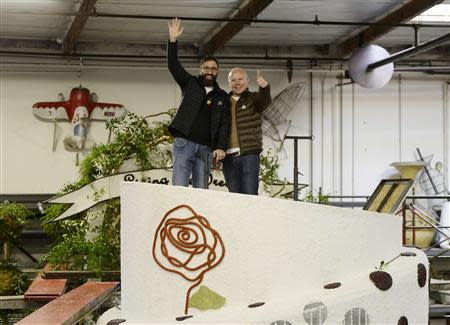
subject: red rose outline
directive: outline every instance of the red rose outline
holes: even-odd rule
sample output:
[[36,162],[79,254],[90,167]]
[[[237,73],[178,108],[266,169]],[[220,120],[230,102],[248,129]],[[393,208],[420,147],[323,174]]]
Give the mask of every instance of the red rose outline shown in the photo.
[[[205,273],[217,266],[223,259],[225,255],[225,246],[218,232],[212,228],[208,220],[203,216],[197,214],[194,209],[187,205],[182,204],[173,208],[166,213],[157,228],[155,234],[152,247],[152,254],[155,261],[161,268],[169,272],[176,273],[188,281],[194,283],[187,291],[185,303],[184,313],[187,314],[190,295],[191,290],[199,285],[203,280]],[[174,212],[181,209],[188,209],[192,215],[186,218],[170,218],[169,216]],[[189,255],[184,261],[170,255],[168,245],[169,243],[172,248]],[[205,261],[197,265],[189,265],[195,257],[199,256],[207,252]],[[159,260],[156,254],[156,248],[159,241],[160,254],[166,259],[162,261]],[[199,274],[190,276],[183,273],[182,270],[193,272],[200,271]],[[208,243],[209,238],[212,238],[212,243]],[[204,232],[208,230],[209,237]],[[220,249],[220,255],[215,251]],[[164,265],[167,262],[169,266]]]

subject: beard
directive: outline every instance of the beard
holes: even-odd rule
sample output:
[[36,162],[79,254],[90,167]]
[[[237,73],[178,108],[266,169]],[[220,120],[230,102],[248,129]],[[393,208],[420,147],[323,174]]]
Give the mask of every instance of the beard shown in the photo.
[[[211,74],[206,74],[204,75],[200,75],[200,77],[202,81],[204,86],[207,87],[213,87],[215,83],[217,76],[215,76]],[[211,79],[206,79],[206,76],[209,76],[213,78]]]

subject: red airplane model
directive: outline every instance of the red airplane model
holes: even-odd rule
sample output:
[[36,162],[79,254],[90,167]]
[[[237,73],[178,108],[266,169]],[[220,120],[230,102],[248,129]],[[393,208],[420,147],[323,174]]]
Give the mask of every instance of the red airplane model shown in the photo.
[[[64,139],[65,148],[70,151],[80,151],[83,147],[87,132],[87,120],[99,120],[103,121],[108,120],[122,118],[126,115],[127,111],[122,104],[96,102],[98,96],[84,87],[80,86],[71,90],[69,100],[64,101],[64,97],[61,93],[57,96],[60,101],[54,102],[38,102],[33,105],[33,113],[39,118],[56,122],[58,120],[68,120],[73,126],[73,135]],[[53,150],[55,149],[53,144]]]

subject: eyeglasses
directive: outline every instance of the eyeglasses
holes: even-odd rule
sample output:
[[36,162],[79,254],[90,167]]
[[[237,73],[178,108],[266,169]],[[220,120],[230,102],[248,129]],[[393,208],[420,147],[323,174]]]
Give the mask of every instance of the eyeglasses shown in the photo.
[[216,72],[218,71],[218,68],[216,67],[201,67],[201,70],[205,71]]

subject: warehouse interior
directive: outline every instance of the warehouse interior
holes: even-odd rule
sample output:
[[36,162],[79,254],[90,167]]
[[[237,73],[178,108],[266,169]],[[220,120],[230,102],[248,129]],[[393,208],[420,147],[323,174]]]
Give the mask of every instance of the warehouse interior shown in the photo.
[[[228,92],[228,72],[236,66],[248,72],[250,90],[258,90],[256,78],[258,70],[270,84],[273,107],[263,118],[266,122],[263,154],[275,165],[277,178],[293,186],[288,200],[323,203],[353,210],[365,209],[379,191],[383,179],[401,177],[396,166],[422,164],[412,177],[413,182],[390,213],[404,219],[399,239],[406,246],[417,246],[428,256],[431,277],[439,281],[430,283],[430,324],[446,324],[450,309],[446,298],[449,281],[448,248],[440,243],[448,232],[441,213],[449,197],[450,139],[450,0],[382,0],[378,1],[346,0],[91,0],[0,0],[0,202],[7,204],[17,202],[29,211],[28,221],[18,225],[19,235],[12,241],[8,251],[13,260],[3,259],[26,273],[31,284],[45,266],[45,257],[59,241],[47,232],[58,233],[57,222],[46,224],[45,210],[51,205],[47,200],[77,188],[88,159],[104,145],[114,143],[115,129],[103,120],[90,120],[82,149],[72,150],[66,140],[75,131],[70,119],[44,119],[37,116],[33,105],[42,102],[61,102],[69,99],[72,89],[87,89],[93,102],[114,104],[137,118],[152,116],[147,121],[166,123],[170,115],[164,112],[178,108],[183,95],[167,68],[168,23],[175,17],[179,17],[184,29],[178,40],[178,56],[181,63],[192,76],[199,74],[200,60],[206,55],[214,55],[219,63],[218,84]],[[14,323],[44,305],[48,300],[27,301],[25,284],[20,293],[2,294],[0,315],[4,324]],[[99,277],[94,269],[65,270],[65,275],[73,289],[90,278],[120,281],[119,265],[110,265]],[[107,288],[108,296],[91,311],[79,314],[76,323],[87,324],[99,317],[100,312],[120,303],[120,288]],[[80,218],[69,217],[64,229],[80,227]],[[430,232],[430,242],[424,245],[416,243],[424,230]],[[48,277],[59,280],[61,270],[48,270]],[[384,49],[383,55],[371,50],[360,52],[370,46]],[[212,186],[220,187],[221,173],[212,176],[216,181]],[[351,70],[356,66],[365,68],[359,77]],[[369,72],[367,65],[386,60]],[[118,173],[133,171],[133,167],[122,166]],[[260,196],[271,196],[267,193],[260,185]],[[9,241],[6,229],[2,244]],[[160,169],[162,159],[153,165]],[[392,66],[390,73],[381,68]],[[227,191],[223,184],[219,190]]]

